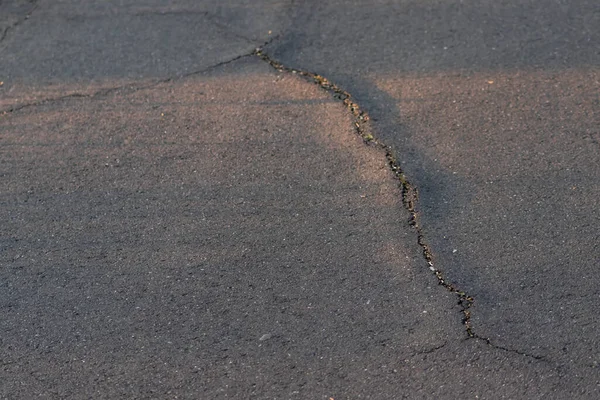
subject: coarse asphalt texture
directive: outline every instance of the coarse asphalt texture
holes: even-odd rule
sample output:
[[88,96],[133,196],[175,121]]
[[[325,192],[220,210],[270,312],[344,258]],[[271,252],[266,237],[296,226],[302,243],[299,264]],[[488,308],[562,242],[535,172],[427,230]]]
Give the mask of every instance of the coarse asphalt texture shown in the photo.
[[166,398],[456,399],[600,398],[600,322],[597,311],[600,300],[600,245],[600,4],[593,0],[483,1],[436,0],[304,1],[183,1],[0,0],[0,361],[0,399]]

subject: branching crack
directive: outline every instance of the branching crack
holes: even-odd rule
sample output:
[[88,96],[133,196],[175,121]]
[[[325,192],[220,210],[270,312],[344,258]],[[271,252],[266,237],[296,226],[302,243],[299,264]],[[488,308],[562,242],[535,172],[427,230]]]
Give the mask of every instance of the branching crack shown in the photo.
[[[208,67],[179,76],[166,78],[145,83],[137,83],[102,89],[92,93],[75,93],[53,98],[44,99],[34,102],[18,105],[5,110],[0,110],[0,116],[31,107],[72,98],[93,98],[107,95],[113,92],[125,89],[136,91],[203,73],[247,57],[256,56],[267,63],[276,70],[301,76],[313,82],[342,102],[354,118],[353,124],[356,132],[364,141],[368,145],[375,145],[384,151],[387,163],[391,171],[399,182],[403,206],[409,213],[409,223],[415,230],[417,234],[417,242],[421,248],[423,257],[440,285],[450,292],[456,295],[462,315],[462,322],[465,328],[467,339],[479,340],[494,348],[539,360],[548,361],[542,356],[529,354],[516,350],[493,344],[491,339],[483,337],[474,332],[471,320],[471,309],[474,303],[474,298],[454,285],[446,279],[442,271],[435,266],[433,254],[426,240],[420,220],[420,214],[417,207],[418,203],[418,189],[409,180],[397,161],[392,148],[374,137],[368,124],[370,118],[367,112],[363,111],[357,103],[353,101],[350,93],[344,90],[321,75],[314,73],[288,67],[271,58],[263,49],[280,37],[276,35],[259,47],[252,51],[212,65]],[[432,352],[446,345],[433,349]]]
[[[227,60],[216,63],[205,68],[181,75],[142,83],[133,83],[109,88],[105,88],[91,93],[73,93],[57,97],[43,99],[28,103],[13,106],[7,109],[0,110],[0,116],[15,112],[27,108],[59,101],[71,98],[92,98],[104,96],[117,91],[128,89],[135,91],[150,88],[162,84],[204,73],[222,66],[225,66],[238,60],[256,55],[256,48],[255,50],[235,56]],[[260,48],[267,46],[276,40],[279,39],[280,35],[275,35],[262,44]]]
[[276,70],[301,76],[313,82],[342,102],[354,118],[353,124],[356,132],[364,141],[368,145],[375,145],[383,150],[390,169],[399,182],[403,206],[410,214],[409,223],[415,230],[417,234],[417,242],[421,249],[423,257],[440,285],[457,297],[462,316],[462,322],[468,339],[479,340],[496,349],[511,352],[538,360],[546,360],[543,356],[533,355],[493,344],[491,339],[480,336],[473,329],[471,318],[471,309],[475,301],[473,297],[447,280],[442,271],[436,267],[431,249],[425,237],[418,208],[418,189],[409,180],[397,161],[392,148],[374,137],[368,124],[370,119],[368,113],[360,108],[358,104],[352,100],[351,94],[330,81],[326,78],[318,74],[288,67],[270,57],[264,50],[265,45],[256,49],[253,54],[272,66]]

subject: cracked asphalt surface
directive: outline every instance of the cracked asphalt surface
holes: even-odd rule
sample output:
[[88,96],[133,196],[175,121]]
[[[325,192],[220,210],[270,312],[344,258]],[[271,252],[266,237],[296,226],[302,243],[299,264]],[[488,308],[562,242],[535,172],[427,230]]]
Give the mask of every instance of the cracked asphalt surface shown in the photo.
[[0,398],[491,398],[598,398],[600,389],[599,292],[600,104],[600,6],[595,1],[335,1],[40,1],[0,0],[0,312]]

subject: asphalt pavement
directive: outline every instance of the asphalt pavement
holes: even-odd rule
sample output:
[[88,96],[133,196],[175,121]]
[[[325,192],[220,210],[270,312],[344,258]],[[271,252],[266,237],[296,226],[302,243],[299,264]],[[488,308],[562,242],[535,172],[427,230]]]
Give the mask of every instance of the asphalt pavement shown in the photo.
[[599,286],[600,110],[600,5],[593,1],[291,1],[1,1],[0,6],[0,381],[0,398],[301,398],[344,399],[367,398],[594,399],[600,397]]

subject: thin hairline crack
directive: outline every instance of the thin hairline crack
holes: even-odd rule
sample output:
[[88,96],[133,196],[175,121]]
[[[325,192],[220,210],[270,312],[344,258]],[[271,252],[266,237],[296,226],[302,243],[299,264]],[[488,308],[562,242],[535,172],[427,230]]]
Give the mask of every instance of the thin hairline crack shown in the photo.
[[25,14],[22,18],[18,19],[12,24],[6,27],[2,33],[0,33],[0,43],[2,43],[6,38],[10,30],[12,30],[30,18],[33,12],[38,8],[39,4],[38,5],[38,0],[32,0],[31,2],[30,0],[31,7]]
[[75,92],[57,97],[45,98],[36,101],[14,105],[6,109],[0,109],[0,117],[27,108],[74,98],[93,98],[105,96],[122,90],[129,90],[134,91],[152,88],[158,85],[201,74],[217,68],[234,62],[240,59],[252,56],[254,53],[244,53],[234,57],[203,68],[203,69],[191,72],[178,76],[142,82],[132,82],[128,84],[117,86],[104,88],[88,93]]
[[402,204],[409,213],[409,223],[415,230],[417,234],[417,242],[421,249],[423,257],[440,285],[453,294],[457,296],[462,315],[462,322],[468,339],[479,340],[496,349],[511,352],[538,360],[547,361],[544,356],[535,355],[493,344],[491,339],[478,335],[473,329],[471,317],[471,312],[475,299],[465,291],[462,290],[446,279],[443,272],[435,265],[432,251],[425,237],[418,208],[419,193],[417,187],[412,184],[398,163],[392,148],[375,137],[371,132],[369,125],[370,118],[367,112],[361,109],[359,105],[352,100],[351,94],[326,78],[318,74],[286,66],[270,57],[264,50],[264,46],[256,49],[252,54],[264,61],[278,71],[298,75],[310,80],[342,102],[354,118],[353,125],[357,134],[362,138],[367,145],[375,145],[384,151],[387,163],[392,173],[398,181],[401,192]]

